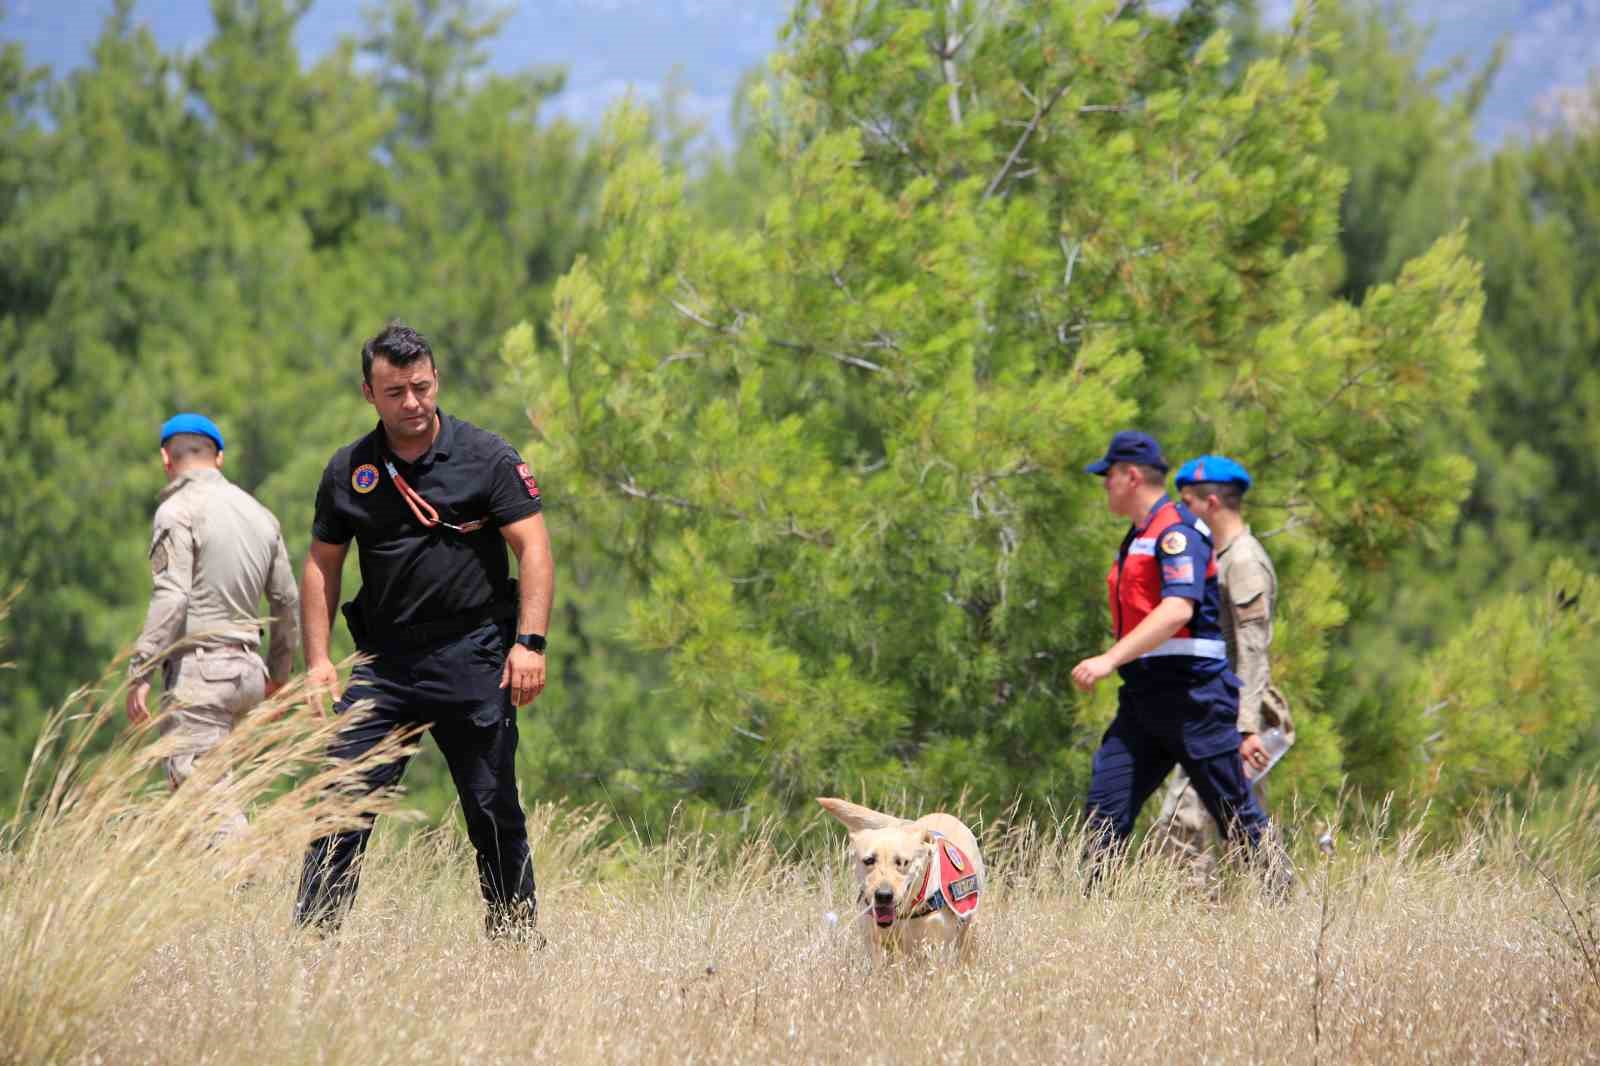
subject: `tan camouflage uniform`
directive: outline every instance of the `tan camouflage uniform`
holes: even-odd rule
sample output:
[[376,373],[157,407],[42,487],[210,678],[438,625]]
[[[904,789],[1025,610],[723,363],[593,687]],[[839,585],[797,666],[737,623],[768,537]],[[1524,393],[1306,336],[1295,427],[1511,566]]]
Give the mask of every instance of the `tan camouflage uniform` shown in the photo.
[[[1254,734],[1276,725],[1293,741],[1294,729],[1286,698],[1270,681],[1269,653],[1278,587],[1274,567],[1263,547],[1247,527],[1217,557],[1221,605],[1220,626],[1226,640],[1229,665],[1241,680],[1238,728],[1242,734]],[[1216,866],[1210,843],[1220,839],[1215,825],[1181,766],[1171,776],[1162,810],[1153,832],[1163,848],[1189,865],[1198,881],[1209,882]],[[1256,787],[1257,798],[1264,804],[1264,782]]]
[[[130,676],[141,680],[160,664],[165,687],[158,724],[164,737],[178,737],[178,750],[163,761],[170,784],[176,790],[193,772],[195,760],[221,743],[240,717],[263,699],[269,669],[260,656],[259,602],[265,593],[271,607],[270,677],[281,684],[290,675],[299,638],[298,591],[277,520],[264,506],[225,478],[220,470],[208,468],[183,472],[162,490],[149,553],[155,585],[145,624],[130,661]],[[229,818],[229,830],[243,829],[244,814],[236,811]]]

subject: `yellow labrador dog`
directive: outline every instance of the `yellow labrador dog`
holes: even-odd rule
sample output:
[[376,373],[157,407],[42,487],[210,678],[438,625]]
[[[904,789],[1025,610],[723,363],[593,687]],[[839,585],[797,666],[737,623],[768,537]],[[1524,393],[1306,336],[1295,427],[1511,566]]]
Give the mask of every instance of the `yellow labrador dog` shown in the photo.
[[967,957],[973,946],[973,924],[987,876],[974,833],[955,816],[938,812],[910,821],[840,799],[819,797],[817,802],[849,829],[852,861],[861,891],[859,923],[868,946],[881,952],[938,948]]

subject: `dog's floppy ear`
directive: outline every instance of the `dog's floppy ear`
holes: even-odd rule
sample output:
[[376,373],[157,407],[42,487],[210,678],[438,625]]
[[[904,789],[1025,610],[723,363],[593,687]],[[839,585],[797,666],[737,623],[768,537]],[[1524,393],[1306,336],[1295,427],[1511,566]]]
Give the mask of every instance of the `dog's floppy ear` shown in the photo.
[[853,832],[871,829],[891,828],[903,824],[903,820],[887,814],[841,799],[829,797],[818,797],[816,802]]
[[922,827],[920,834],[922,843],[931,845],[934,840],[934,833],[930,828]]

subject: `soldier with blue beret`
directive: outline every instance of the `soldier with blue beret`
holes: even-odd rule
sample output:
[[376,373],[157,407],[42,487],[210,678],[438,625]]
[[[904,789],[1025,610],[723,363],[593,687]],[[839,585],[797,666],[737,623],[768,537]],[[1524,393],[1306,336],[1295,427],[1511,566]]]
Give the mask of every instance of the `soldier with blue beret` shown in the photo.
[[[299,640],[298,593],[278,521],[267,508],[224,476],[224,436],[214,421],[200,413],[184,412],[169,418],[159,430],[160,453],[167,483],[160,494],[149,551],[153,590],[144,627],[130,655],[126,714],[135,726],[150,718],[149,694],[158,668],[164,681],[157,726],[172,746],[163,763],[171,788],[178,789],[193,775],[196,761],[218,747],[246,713],[288,680]],[[267,658],[263,661],[260,603],[264,596],[270,605],[271,624]],[[229,810],[216,836],[242,831],[246,823],[243,811]]]
[[[1272,737],[1280,751],[1293,744],[1295,731],[1287,699],[1271,680],[1269,653],[1278,583],[1272,560],[1242,518],[1242,502],[1253,481],[1245,466],[1227,456],[1209,454],[1190,460],[1179,469],[1174,481],[1184,505],[1209,526],[1215,543],[1221,606],[1220,619],[1230,667],[1241,681],[1238,727],[1241,738],[1239,750],[1258,802],[1265,803],[1263,774],[1271,762],[1262,736]],[[1218,830],[1181,767],[1172,774],[1160,816],[1152,832],[1162,848],[1190,867],[1203,887],[1210,887],[1215,864],[1210,843]]]

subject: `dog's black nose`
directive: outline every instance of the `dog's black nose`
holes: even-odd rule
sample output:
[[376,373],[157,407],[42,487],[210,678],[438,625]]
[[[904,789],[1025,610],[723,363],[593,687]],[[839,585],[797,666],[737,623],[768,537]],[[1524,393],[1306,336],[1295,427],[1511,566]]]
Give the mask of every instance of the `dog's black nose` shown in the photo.
[[874,893],[874,902],[879,905],[889,905],[893,903],[894,897],[893,891],[890,887],[884,886],[877,889]]

